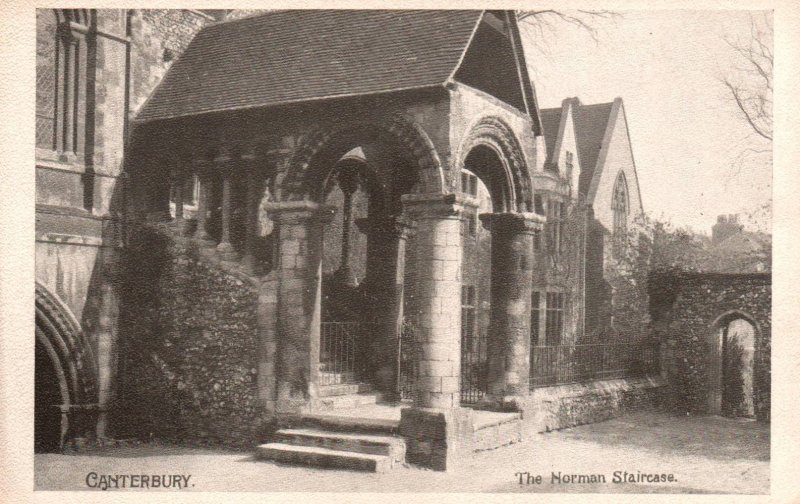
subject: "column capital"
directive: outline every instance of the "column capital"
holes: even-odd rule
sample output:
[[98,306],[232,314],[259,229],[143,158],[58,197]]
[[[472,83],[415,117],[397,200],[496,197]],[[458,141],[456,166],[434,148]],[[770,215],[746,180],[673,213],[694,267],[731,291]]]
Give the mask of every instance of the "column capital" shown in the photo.
[[376,234],[374,235],[390,236],[401,239],[407,239],[415,233],[416,229],[416,225],[412,219],[405,215],[392,216],[377,218],[364,218],[356,219],[355,222],[360,232],[369,235]]
[[450,193],[448,194],[406,194],[401,197],[404,209],[408,216],[416,220],[425,219],[461,219],[467,208],[472,207],[477,208],[479,203],[477,199],[465,195],[460,193]]
[[545,216],[539,214],[526,212],[519,213],[509,212],[503,212],[499,213],[481,213],[479,217],[484,227],[488,230],[502,232],[504,231],[516,234],[534,234],[541,231],[546,220]]
[[213,160],[213,164],[215,168],[223,174],[223,176],[228,176],[232,173],[234,165],[234,160],[227,148],[223,147],[217,153]]
[[268,202],[265,206],[266,211],[271,215],[278,224],[300,224],[309,221],[316,221],[325,223],[330,222],[336,212],[336,207],[331,205],[325,205],[306,200],[298,201]]

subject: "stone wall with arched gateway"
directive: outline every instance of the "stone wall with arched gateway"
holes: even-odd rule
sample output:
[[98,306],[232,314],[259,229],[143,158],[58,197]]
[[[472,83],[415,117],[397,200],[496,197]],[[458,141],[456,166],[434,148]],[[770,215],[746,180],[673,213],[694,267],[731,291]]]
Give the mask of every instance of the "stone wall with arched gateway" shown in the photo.
[[771,273],[732,274],[712,273],[661,273],[651,275],[649,283],[651,312],[654,333],[662,340],[662,368],[670,383],[670,405],[678,411],[702,413],[718,413],[718,405],[719,369],[716,363],[721,357],[718,341],[720,328],[732,320],[744,319],[754,327],[753,400],[756,419],[764,421],[770,420],[771,333]]

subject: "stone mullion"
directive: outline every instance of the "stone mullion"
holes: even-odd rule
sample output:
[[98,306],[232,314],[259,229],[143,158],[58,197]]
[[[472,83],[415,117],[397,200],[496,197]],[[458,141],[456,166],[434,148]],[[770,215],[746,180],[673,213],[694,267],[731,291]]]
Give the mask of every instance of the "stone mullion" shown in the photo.
[[529,394],[530,352],[530,335],[531,299],[534,257],[533,248],[534,235],[541,229],[544,218],[535,214],[517,213],[482,214],[481,219],[492,234],[491,282],[492,286],[490,334],[488,344],[488,401],[503,406]]

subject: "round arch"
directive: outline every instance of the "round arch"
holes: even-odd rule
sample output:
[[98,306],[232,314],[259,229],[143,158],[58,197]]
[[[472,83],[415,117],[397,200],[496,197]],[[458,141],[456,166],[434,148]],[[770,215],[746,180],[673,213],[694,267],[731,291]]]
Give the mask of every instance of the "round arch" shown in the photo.
[[[762,333],[760,325],[753,316],[742,310],[735,309],[726,311],[716,317],[708,327],[707,336],[708,358],[707,362],[708,376],[708,409],[710,414],[721,414],[723,407],[723,369],[724,363],[723,346],[721,330],[732,322],[738,320],[745,320],[753,329],[753,344],[754,352],[751,372],[754,377],[757,373],[757,368],[759,360],[758,351]],[[755,382],[751,393],[755,396]]]
[[37,282],[35,290],[35,313],[36,339],[47,351],[59,380],[59,385],[65,405],[88,404],[96,402],[97,384],[97,377],[92,350],[86,341],[79,324],[67,306],[58,298]]
[[362,143],[377,141],[396,148],[397,152],[413,169],[417,178],[415,192],[424,193],[443,193],[445,188],[444,176],[440,160],[432,141],[419,125],[399,113],[382,120],[370,118],[348,118],[332,123],[323,124],[307,135],[295,152],[289,162],[287,173],[281,185],[280,200],[293,201],[308,199],[319,201],[323,195],[324,182],[333,166],[348,152]]
[[499,160],[503,170],[504,187],[500,191],[503,195],[502,209],[498,208],[494,211],[534,212],[533,195],[533,185],[521,147],[511,127],[499,117],[489,116],[478,119],[470,129],[460,146],[456,157],[459,168],[463,167],[473,150],[478,147],[482,147],[492,150]]

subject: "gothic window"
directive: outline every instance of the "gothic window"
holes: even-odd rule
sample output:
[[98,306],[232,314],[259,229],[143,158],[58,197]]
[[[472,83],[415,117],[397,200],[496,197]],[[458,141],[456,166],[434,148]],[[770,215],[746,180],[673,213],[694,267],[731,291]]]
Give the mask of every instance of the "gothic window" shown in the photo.
[[38,9],[36,15],[36,105],[36,147],[51,149],[55,149],[55,128],[57,92],[56,88],[57,56],[57,22],[54,12],[48,9]]
[[36,44],[37,63],[36,86],[36,147],[56,151],[60,154],[79,154],[84,140],[83,121],[87,92],[87,33],[91,33],[89,26],[91,16],[88,11],[77,9],[58,10],[36,9],[37,23]]
[[624,249],[627,238],[627,227],[629,208],[629,201],[627,183],[624,173],[620,172],[615,183],[612,200],[613,222],[613,251],[615,256],[618,256]]
[[566,160],[565,162],[566,168],[566,172],[569,176],[572,173],[574,165],[574,156],[572,152],[570,151],[566,151],[565,156]]

